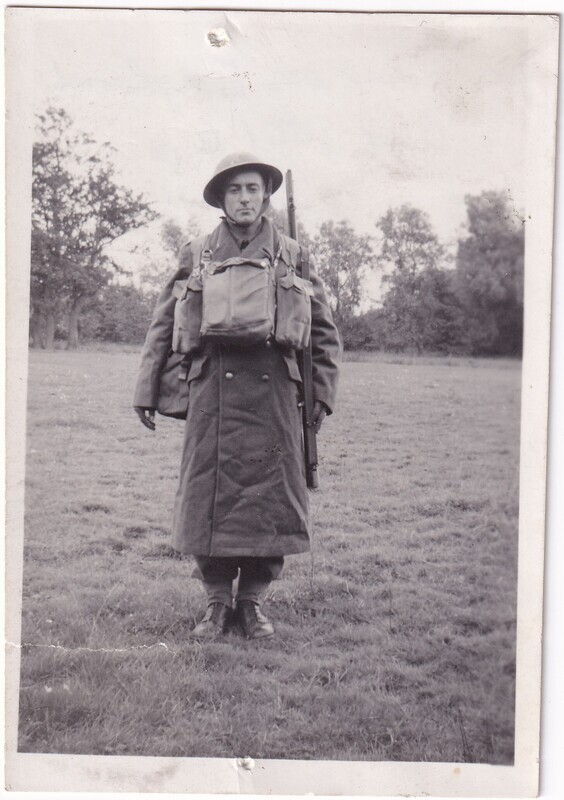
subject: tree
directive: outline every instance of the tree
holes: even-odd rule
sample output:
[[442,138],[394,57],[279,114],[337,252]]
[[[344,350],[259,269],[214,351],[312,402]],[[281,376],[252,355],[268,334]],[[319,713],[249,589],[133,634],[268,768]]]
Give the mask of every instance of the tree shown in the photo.
[[180,225],[172,219],[167,220],[162,226],[160,236],[163,247],[167,252],[177,256],[182,244],[200,236],[200,228],[197,222],[194,218],[190,218],[184,227]]
[[138,274],[141,289],[150,294],[160,291],[169,273],[178,268],[178,256],[181,244],[200,236],[200,229],[198,223],[191,217],[183,227],[171,218],[164,222],[160,230],[160,247],[145,244],[144,248],[137,248],[136,252],[141,254],[143,258],[143,265]]
[[347,350],[374,349],[374,333],[371,323],[371,319],[366,313],[352,315],[342,320],[339,329],[341,338]]
[[464,338],[467,349],[474,354],[520,355],[522,350],[523,324],[524,234],[523,218],[513,211],[509,197],[502,191],[484,191],[478,196],[467,195],[465,199],[467,207],[467,235],[459,240],[456,261],[455,281],[457,294],[465,315]]
[[[34,344],[38,338],[43,346],[52,347],[55,326],[62,313],[68,313],[68,347],[76,347],[78,343],[79,319],[84,308],[116,274],[123,271],[108,254],[108,246],[127,232],[145,225],[157,216],[143,198],[117,183],[111,159],[116,150],[107,142],[99,145],[86,134],[75,130],[72,120],[64,110],[51,107],[43,114],[38,116],[38,139],[33,146],[31,293]],[[42,336],[38,332],[43,324],[45,330]]]
[[[271,205],[265,215],[270,218],[277,230],[281,233],[289,235],[289,230],[287,214],[285,211],[274,209]],[[304,227],[301,221],[297,218],[297,229],[299,242],[306,247],[311,247],[311,238]]]
[[322,223],[317,234],[312,240],[310,249],[318,273],[325,284],[336,324],[341,332],[345,347],[351,346],[346,334],[349,328],[354,327],[352,320],[363,298],[364,279],[368,271],[374,264],[374,258],[369,236],[356,234],[349,223],[344,220],[337,223],[330,221]]
[[451,285],[451,277],[441,266],[445,259],[445,250],[434,231],[426,214],[420,210],[408,205],[404,205],[397,209],[390,209],[376,224],[383,235],[377,260],[386,273],[383,279],[389,288],[383,300],[382,315],[385,345],[391,349],[398,350],[413,348],[420,352],[424,349],[447,350],[454,346],[460,322],[460,314],[455,293]]
[[101,290],[101,302],[90,308],[86,308],[80,323],[81,336],[90,339],[136,344],[143,342],[151,320],[155,296],[147,294],[133,286],[122,286],[111,284]]
[[385,332],[386,322],[382,307],[377,308],[371,308],[359,316],[358,318],[361,329],[366,332],[364,339],[360,344],[360,348],[368,350],[386,350],[386,339]]
[[62,263],[62,253],[58,253],[52,246],[48,236],[33,225],[31,236],[31,267],[30,290],[31,303],[30,314],[30,334],[33,346],[40,346],[44,348],[52,348],[54,344],[56,325],[65,307],[66,297],[65,269]]
[[437,267],[444,258],[445,251],[432,227],[427,215],[419,209],[409,205],[404,205],[397,209],[391,209],[376,223],[376,227],[380,229],[382,236],[380,251],[377,259],[380,266],[385,269],[392,270],[399,274],[414,274],[427,267]]
[[403,273],[393,275],[390,279],[390,288],[385,297],[382,309],[382,328],[383,346],[387,349],[398,351],[413,349],[420,353],[425,350],[449,353],[460,351],[460,342],[463,325],[463,315],[455,290],[452,271],[428,266],[419,272],[407,275]]

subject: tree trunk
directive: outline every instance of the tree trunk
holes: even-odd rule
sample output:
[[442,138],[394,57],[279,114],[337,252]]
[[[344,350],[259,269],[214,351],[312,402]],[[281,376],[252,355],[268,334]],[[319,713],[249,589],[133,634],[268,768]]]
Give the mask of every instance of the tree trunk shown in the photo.
[[34,314],[30,319],[29,334],[30,332],[30,344],[32,348],[45,347],[45,320],[44,315]]
[[43,347],[50,350],[54,348],[55,333],[56,323],[55,315],[49,311],[46,315],[45,331]]
[[79,329],[78,324],[82,310],[88,299],[85,295],[76,299],[73,303],[69,316],[69,327],[67,345],[67,349],[77,349],[79,342]]

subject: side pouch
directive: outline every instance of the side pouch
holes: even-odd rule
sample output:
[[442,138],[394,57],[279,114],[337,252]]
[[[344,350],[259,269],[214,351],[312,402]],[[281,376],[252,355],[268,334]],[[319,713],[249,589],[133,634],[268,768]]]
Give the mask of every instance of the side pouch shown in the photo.
[[313,294],[313,286],[311,282],[300,277],[293,270],[289,270],[287,274],[277,280],[276,291],[277,310],[276,315],[275,338],[276,342],[284,346],[300,350],[306,347],[310,341],[312,315],[311,308],[311,298]]
[[159,392],[157,408],[158,414],[179,419],[185,419],[187,415],[189,395],[189,385],[187,378],[191,360],[181,354],[172,352],[169,356],[160,375],[159,384]]
[[175,353],[190,354],[199,349],[201,345],[200,331],[202,316],[202,281],[199,273],[192,272],[186,281],[177,281],[172,292],[177,298],[174,311],[174,321],[172,343],[172,348]]

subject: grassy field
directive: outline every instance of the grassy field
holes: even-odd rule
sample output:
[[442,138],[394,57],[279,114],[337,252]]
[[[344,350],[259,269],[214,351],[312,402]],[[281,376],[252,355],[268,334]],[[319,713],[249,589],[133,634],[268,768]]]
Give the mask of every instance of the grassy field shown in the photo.
[[344,364],[339,411],[325,423],[320,439],[322,489],[312,496],[314,555],[288,557],[283,579],[272,584],[265,607],[278,632],[274,639],[252,644],[231,633],[220,642],[191,643],[188,633],[206,606],[200,584],[191,578],[192,562],[170,550],[169,531],[180,453],[182,423],[159,418],[155,435],[142,427],[129,406],[139,356],[128,349],[74,352],[31,352],[30,367],[19,749],[25,752],[320,759],[512,763],[513,756],[518,488],[519,363],[509,362],[378,357]]

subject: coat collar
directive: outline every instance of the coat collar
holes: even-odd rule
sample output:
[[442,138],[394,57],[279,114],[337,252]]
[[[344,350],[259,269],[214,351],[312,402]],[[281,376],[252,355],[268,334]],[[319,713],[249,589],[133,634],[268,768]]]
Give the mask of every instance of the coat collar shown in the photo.
[[261,228],[256,236],[242,252],[240,251],[237,243],[230,231],[227,223],[224,219],[216,229],[217,233],[217,242],[216,246],[213,250],[213,260],[216,262],[221,262],[234,257],[246,257],[255,259],[259,259],[267,255],[272,263],[275,255],[274,226],[270,219],[263,216]]

